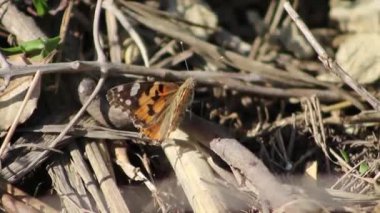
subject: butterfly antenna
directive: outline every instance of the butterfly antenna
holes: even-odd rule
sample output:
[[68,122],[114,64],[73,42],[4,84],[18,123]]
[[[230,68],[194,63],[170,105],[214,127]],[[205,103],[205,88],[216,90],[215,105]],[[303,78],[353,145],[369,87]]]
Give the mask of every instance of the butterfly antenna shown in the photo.
[[[187,71],[189,71],[189,67],[188,66],[186,58],[184,61]],[[181,48],[182,52],[184,52],[183,41],[180,41]]]
[[[185,66],[187,71],[189,71],[188,62],[187,64],[187,59],[184,59]],[[188,112],[189,110],[189,118],[191,121],[192,114],[191,107],[191,103]],[[183,41],[180,41],[181,49],[183,53],[184,51]]]

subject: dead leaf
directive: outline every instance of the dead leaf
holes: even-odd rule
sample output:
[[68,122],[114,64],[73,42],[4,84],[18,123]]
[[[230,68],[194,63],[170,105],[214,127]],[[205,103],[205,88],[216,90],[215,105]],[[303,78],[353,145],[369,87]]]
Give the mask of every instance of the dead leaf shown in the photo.
[[[31,83],[33,79],[33,75],[27,75],[29,76],[12,77],[11,81],[5,90],[0,92],[0,130],[6,130],[10,127],[20,108],[22,104],[24,98]],[[40,93],[41,82],[39,80],[37,84],[31,95],[31,97],[28,101],[23,112],[20,117],[18,123],[23,123],[30,117],[37,106],[37,103]],[[7,58],[8,62],[13,66],[19,66],[26,65],[26,59],[23,54],[15,54],[17,55],[12,55]],[[44,63],[42,58],[42,60],[30,61],[27,63],[35,64],[39,64]],[[4,83],[3,79],[0,79],[0,85]]]
[[341,31],[345,32],[376,33],[380,32],[379,18],[380,20],[380,7],[379,0],[362,0],[360,1],[330,1],[331,10],[330,11],[330,15],[331,19],[337,23]]
[[218,24],[218,20],[216,15],[205,2],[201,1],[183,0],[177,0],[177,11],[182,14],[183,18],[193,23],[208,27],[208,29],[196,26],[189,27],[189,29],[193,35],[203,39],[207,39],[210,34],[214,33],[215,30]]
[[[376,81],[380,78],[380,34],[358,34],[349,37],[346,41],[341,44],[336,55],[336,59],[337,61],[349,75],[357,81],[362,84],[368,84],[372,83]],[[323,74],[317,77],[321,80],[333,82],[339,82],[338,78],[330,74]]]
[[[8,86],[4,91],[0,92],[0,130],[5,130],[9,128],[17,114],[22,104],[25,95],[34,76],[24,76],[20,77],[13,77]],[[38,99],[40,94],[40,81],[32,93],[31,99],[27,103],[25,108],[19,120],[19,124],[25,122],[31,115],[36,108]],[[0,79],[0,84],[3,83]]]

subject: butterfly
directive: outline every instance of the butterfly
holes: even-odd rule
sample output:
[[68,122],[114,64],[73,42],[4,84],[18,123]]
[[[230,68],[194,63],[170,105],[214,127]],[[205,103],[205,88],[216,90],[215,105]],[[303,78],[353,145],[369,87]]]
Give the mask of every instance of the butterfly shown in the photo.
[[170,82],[137,82],[119,85],[112,88],[107,92],[107,99],[110,105],[111,106],[122,109],[120,111],[127,113],[132,120],[134,124],[140,131],[140,133],[144,138],[148,138],[155,142],[161,142],[169,136],[171,132],[175,130],[180,123],[187,108],[191,104],[194,95],[195,81],[193,78],[188,78],[184,83],[180,85]]

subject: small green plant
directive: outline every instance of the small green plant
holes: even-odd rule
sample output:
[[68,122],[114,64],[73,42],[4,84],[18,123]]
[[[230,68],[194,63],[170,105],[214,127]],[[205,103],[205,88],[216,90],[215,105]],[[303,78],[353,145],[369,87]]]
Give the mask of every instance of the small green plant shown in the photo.
[[39,56],[43,58],[50,54],[54,49],[56,49],[59,44],[60,40],[60,36],[44,39],[41,38],[21,43],[14,47],[6,48],[0,48],[5,54],[10,55],[18,54],[23,53],[30,57]]

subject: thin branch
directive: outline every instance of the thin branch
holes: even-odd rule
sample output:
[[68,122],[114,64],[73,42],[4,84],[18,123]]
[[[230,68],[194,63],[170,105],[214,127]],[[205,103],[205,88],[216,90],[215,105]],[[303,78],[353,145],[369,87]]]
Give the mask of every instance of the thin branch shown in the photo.
[[[111,11],[106,10],[105,14],[105,18],[107,30],[108,42],[110,50],[109,51],[110,57],[110,61],[112,62],[121,63],[122,61],[121,52],[122,52],[120,44],[120,39],[118,33],[119,27],[115,15],[110,12]],[[113,0],[107,0],[112,3],[113,3]]]
[[335,101],[345,99],[340,94],[331,92],[331,90],[312,89],[300,88],[294,88],[295,85],[289,85],[287,81],[283,81],[284,86],[288,87],[289,89],[246,84],[242,84],[242,82],[260,82],[260,79],[257,79],[257,75],[253,73],[246,73],[216,72],[207,72],[198,70],[188,71],[176,71],[168,69],[156,68],[147,68],[143,66],[129,65],[113,63],[101,63],[93,61],[73,61],[75,62],[58,63],[39,65],[31,65],[20,67],[13,66],[11,69],[0,69],[0,76],[11,72],[13,76],[27,75],[35,72],[36,69],[40,70],[43,74],[62,72],[71,73],[79,73],[100,71],[101,67],[107,67],[109,75],[118,75],[123,74],[127,77],[148,76],[166,80],[164,81],[180,81],[190,77],[194,78],[200,84],[211,86],[218,86],[247,93],[261,95],[263,96],[289,98],[287,97],[301,97],[315,95],[322,101]]
[[[256,59],[259,48],[261,46],[265,36],[267,35],[267,32],[263,33],[260,34],[262,35],[258,35],[255,39],[251,46],[251,50],[249,56],[249,58]],[[264,27],[267,28],[267,26],[269,26],[271,20],[274,13],[276,4],[276,0],[271,0],[271,1],[268,8],[263,22],[264,22]],[[268,29],[264,29],[266,30]]]
[[93,35],[94,43],[96,51],[98,58],[99,63],[106,62],[106,57],[101,47],[99,35],[99,19],[100,17],[102,0],[97,0],[97,2],[94,16],[93,29]]
[[299,29],[304,35],[307,40],[317,53],[321,62],[322,62],[326,69],[338,76],[340,79],[348,85],[369,103],[375,110],[380,111],[380,102],[362,86],[357,83],[333,58],[331,58],[319,43],[312,34],[306,25],[299,16],[288,1],[283,4],[283,6]]

